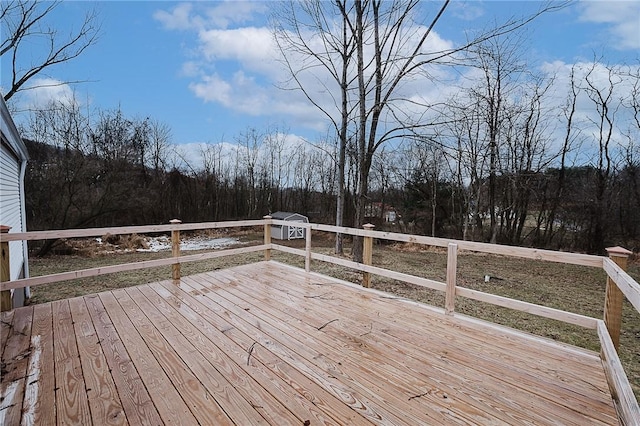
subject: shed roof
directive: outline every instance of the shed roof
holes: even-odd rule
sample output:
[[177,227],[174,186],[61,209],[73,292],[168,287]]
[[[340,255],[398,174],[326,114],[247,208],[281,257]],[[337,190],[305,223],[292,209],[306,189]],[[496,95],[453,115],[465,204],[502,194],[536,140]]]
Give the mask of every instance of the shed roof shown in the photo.
[[277,211],[279,212],[272,213],[270,216],[274,219],[285,220],[293,216],[298,216],[306,219],[307,217],[301,214],[292,212],[287,212]]

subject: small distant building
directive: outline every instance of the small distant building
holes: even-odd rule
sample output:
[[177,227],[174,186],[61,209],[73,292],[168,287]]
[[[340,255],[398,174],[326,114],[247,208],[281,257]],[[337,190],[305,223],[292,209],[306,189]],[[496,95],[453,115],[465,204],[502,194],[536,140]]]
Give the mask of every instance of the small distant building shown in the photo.
[[[10,227],[10,233],[26,232],[26,219],[24,181],[28,156],[27,149],[17,130],[4,101],[0,95],[0,225]],[[10,279],[14,280],[29,277],[27,241],[11,241],[9,245]],[[13,307],[23,306],[26,299],[30,298],[29,287],[24,289],[12,290]]]
[[389,205],[384,204],[381,202],[371,202],[365,206],[365,217],[370,218],[379,218],[386,222],[393,223],[398,220],[398,215],[394,207]]
[[[272,224],[271,227],[272,238],[283,240],[301,239],[306,237],[305,229],[301,227]],[[285,212],[276,212],[269,215],[274,219],[298,223],[309,223],[308,217],[297,213]]]

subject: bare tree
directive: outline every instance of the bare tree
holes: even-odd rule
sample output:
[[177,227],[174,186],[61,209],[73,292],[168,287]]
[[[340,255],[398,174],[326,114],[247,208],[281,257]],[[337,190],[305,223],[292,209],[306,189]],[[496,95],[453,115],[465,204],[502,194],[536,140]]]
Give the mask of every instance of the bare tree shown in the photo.
[[[572,66],[569,76],[570,80],[568,96],[562,112],[565,121],[565,131],[558,157],[559,161],[557,172],[557,178],[555,184],[555,189],[550,201],[548,211],[542,205],[537,223],[536,232],[540,232],[540,228],[544,219],[544,232],[541,238],[542,245],[549,245],[554,236],[555,230],[556,220],[565,190],[568,154],[573,150],[577,140],[578,132],[575,126],[575,117],[576,113],[578,96],[580,91],[576,81],[576,67]],[[546,219],[542,216],[546,213]],[[536,240],[540,240],[539,236]]]
[[[431,124],[427,122],[407,123],[399,119],[402,115],[400,111],[413,103],[402,95],[403,85],[419,73],[424,73],[427,68],[444,62],[449,63],[456,54],[522,27],[543,13],[563,7],[564,3],[555,5],[544,5],[539,11],[528,17],[510,21],[482,33],[471,40],[457,47],[436,51],[429,49],[426,44],[450,2],[445,0],[425,22],[429,23],[425,25],[415,22],[418,17],[425,18],[416,10],[421,3],[417,0],[391,1],[372,0],[367,2],[355,1],[355,16],[351,22],[350,28],[355,31],[358,107],[356,119],[357,125],[357,143],[358,175],[354,227],[358,228],[363,225],[366,204],[368,200],[368,181],[373,155],[385,143],[393,139],[403,138]],[[362,238],[355,237],[352,257],[357,261],[362,260]],[[429,105],[420,105],[425,110],[429,109]]]
[[166,171],[171,139],[171,129],[169,125],[154,119],[151,119],[149,123],[149,147],[147,154],[146,162],[153,170],[155,175],[159,176],[162,172]]
[[595,142],[598,146],[595,160],[596,166],[596,185],[594,197],[594,201],[591,205],[590,240],[591,244],[590,251],[599,252],[605,248],[605,199],[608,186],[610,182],[613,164],[612,157],[612,138],[615,127],[615,122],[618,111],[622,105],[622,99],[615,94],[623,79],[614,67],[606,66],[604,71],[606,75],[602,82],[598,72],[598,64],[595,60],[593,65],[588,69],[584,80],[586,84],[583,89],[595,107],[596,113],[594,117],[589,119],[595,130]]
[[[29,89],[24,85],[31,79],[45,70],[56,65],[70,61],[79,56],[89,47],[97,41],[99,27],[96,11],[87,13],[79,29],[66,35],[60,35],[60,30],[48,22],[53,12],[61,4],[60,0],[51,2],[27,0],[2,1],[0,8],[0,16],[2,31],[2,35],[0,47],[0,56],[4,67],[11,67],[11,82],[4,82],[9,86],[5,89],[4,100],[8,100],[20,91]],[[39,56],[35,53],[40,51],[44,53]],[[26,62],[28,57],[32,57],[31,62]]]
[[[351,111],[349,90],[354,77],[349,72],[354,53],[353,34],[349,21],[350,8],[345,0],[337,0],[330,2],[314,0],[288,2],[277,14],[279,24],[275,31],[275,38],[285,65],[291,76],[290,86],[302,92],[306,99],[328,119],[338,135],[336,226],[343,226],[344,212],[346,152]],[[343,254],[343,235],[337,232],[336,236],[335,253]],[[324,88],[320,96],[309,88],[309,78]],[[330,102],[325,101],[327,93],[331,98]],[[333,92],[339,92],[339,96],[334,96]],[[335,23],[334,16],[340,17]]]

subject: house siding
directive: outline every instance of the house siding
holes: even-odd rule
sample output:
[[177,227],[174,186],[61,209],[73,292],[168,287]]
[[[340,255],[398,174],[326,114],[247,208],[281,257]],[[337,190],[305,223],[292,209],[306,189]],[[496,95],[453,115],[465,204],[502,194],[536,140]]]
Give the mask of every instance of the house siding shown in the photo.
[[[12,227],[10,233],[24,232],[23,224],[24,222],[22,215],[23,210],[21,201],[20,162],[10,150],[6,144],[2,143],[0,147],[0,224]],[[19,241],[13,241],[9,243],[10,257],[10,273],[12,281],[23,276],[24,257],[23,242]]]

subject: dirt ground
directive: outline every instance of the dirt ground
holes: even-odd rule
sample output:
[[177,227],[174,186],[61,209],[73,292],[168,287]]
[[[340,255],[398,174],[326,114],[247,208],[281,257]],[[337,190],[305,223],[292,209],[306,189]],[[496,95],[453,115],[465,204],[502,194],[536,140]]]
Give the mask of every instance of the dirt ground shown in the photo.
[[[606,276],[601,269],[461,251],[458,256],[458,285],[469,288],[602,319],[603,312]],[[107,250],[97,249],[95,244],[85,240],[67,242],[64,255],[54,255],[42,258],[30,258],[30,271],[33,276],[169,257],[171,252],[136,252],[135,247],[145,245],[132,237],[133,241],[126,241]],[[593,331],[524,313],[458,297],[455,311],[596,351],[600,348],[597,334]],[[170,266],[114,274],[35,287],[32,291],[32,303],[39,303],[167,279],[172,275]],[[396,243],[374,245],[373,265],[444,282],[446,273],[446,249]],[[640,315],[626,300],[623,315],[620,356],[636,396],[640,396]],[[444,293],[381,277],[373,276],[372,287],[438,307],[444,307]],[[262,252],[182,264],[182,275],[188,275],[262,260]],[[361,274],[336,265],[313,261],[312,271],[357,283],[361,282]],[[333,255],[333,237],[329,234],[314,234],[313,251]],[[262,242],[261,230],[230,232],[239,239],[242,247]],[[272,259],[304,268],[304,258],[274,251]],[[640,280],[640,263],[636,256],[631,259],[629,272],[636,280]],[[304,242],[299,240],[286,243],[298,248],[304,248]],[[350,253],[348,241],[345,245],[345,258],[349,258]]]

